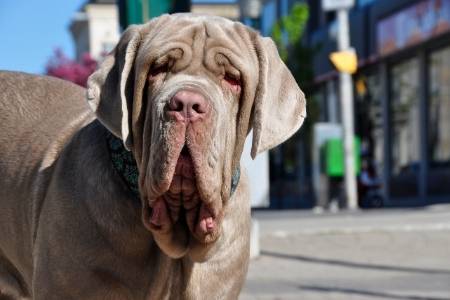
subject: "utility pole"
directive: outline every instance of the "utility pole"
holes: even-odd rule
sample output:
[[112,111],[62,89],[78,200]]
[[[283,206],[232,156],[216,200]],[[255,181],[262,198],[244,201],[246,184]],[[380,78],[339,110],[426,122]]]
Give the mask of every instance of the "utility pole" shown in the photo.
[[[347,201],[347,209],[354,210],[358,209],[358,204],[356,182],[355,162],[354,143],[354,120],[353,97],[353,84],[351,74],[346,72],[340,72],[340,91],[341,105],[344,140],[345,170],[345,182]],[[337,11],[338,25],[338,51],[347,51],[350,49],[349,30],[348,9],[340,9]]]
[[351,74],[356,71],[357,65],[357,61],[354,49],[350,46],[349,21],[348,14],[349,10],[354,4],[354,0],[322,0],[322,8],[326,11],[337,11],[338,31],[337,38],[338,52],[331,55],[331,59],[339,70],[340,92],[343,132],[343,143],[345,163],[345,187],[347,206],[348,210],[358,210],[358,204],[355,165],[354,140],[354,120],[353,97],[353,84]]

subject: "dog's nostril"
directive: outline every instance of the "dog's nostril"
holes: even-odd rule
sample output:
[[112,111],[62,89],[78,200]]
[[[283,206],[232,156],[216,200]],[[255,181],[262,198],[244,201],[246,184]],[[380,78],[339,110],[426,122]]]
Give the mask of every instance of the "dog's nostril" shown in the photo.
[[187,147],[188,146],[183,146],[181,153],[181,155],[185,156],[189,155],[189,151]]
[[169,104],[171,110],[174,111],[180,112],[183,111],[184,105],[182,101],[178,101],[177,99],[172,99],[174,100],[170,102],[170,106]]
[[192,105],[192,108],[195,112],[200,113],[201,113],[200,109],[200,105],[196,103]]

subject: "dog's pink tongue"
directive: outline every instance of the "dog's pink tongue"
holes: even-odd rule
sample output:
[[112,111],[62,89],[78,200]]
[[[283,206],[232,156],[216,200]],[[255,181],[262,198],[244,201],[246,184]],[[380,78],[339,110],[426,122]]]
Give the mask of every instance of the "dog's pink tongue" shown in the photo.
[[212,215],[207,208],[205,204],[202,204],[202,205],[200,209],[199,218],[198,229],[201,233],[205,234],[209,233],[213,231],[216,225]]

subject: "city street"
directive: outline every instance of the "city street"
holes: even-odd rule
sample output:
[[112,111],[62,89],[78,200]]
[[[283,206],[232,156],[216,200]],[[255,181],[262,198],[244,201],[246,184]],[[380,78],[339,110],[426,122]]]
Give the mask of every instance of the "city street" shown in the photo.
[[425,208],[369,211],[352,213],[322,214],[318,215],[304,211],[256,211],[253,217],[259,221],[261,255],[251,261],[247,281],[240,299],[297,299],[306,300],[391,299],[414,300],[424,299],[437,300],[450,299],[450,205],[442,205]]

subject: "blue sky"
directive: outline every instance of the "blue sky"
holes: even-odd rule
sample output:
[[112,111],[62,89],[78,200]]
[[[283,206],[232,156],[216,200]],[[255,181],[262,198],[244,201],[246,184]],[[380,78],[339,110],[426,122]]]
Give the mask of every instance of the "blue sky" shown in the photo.
[[87,0],[0,0],[0,70],[14,70],[35,73],[43,73],[48,59],[53,53],[54,49],[59,47],[70,57],[74,57],[74,50],[72,38],[68,30],[69,23],[73,15],[81,6]]

